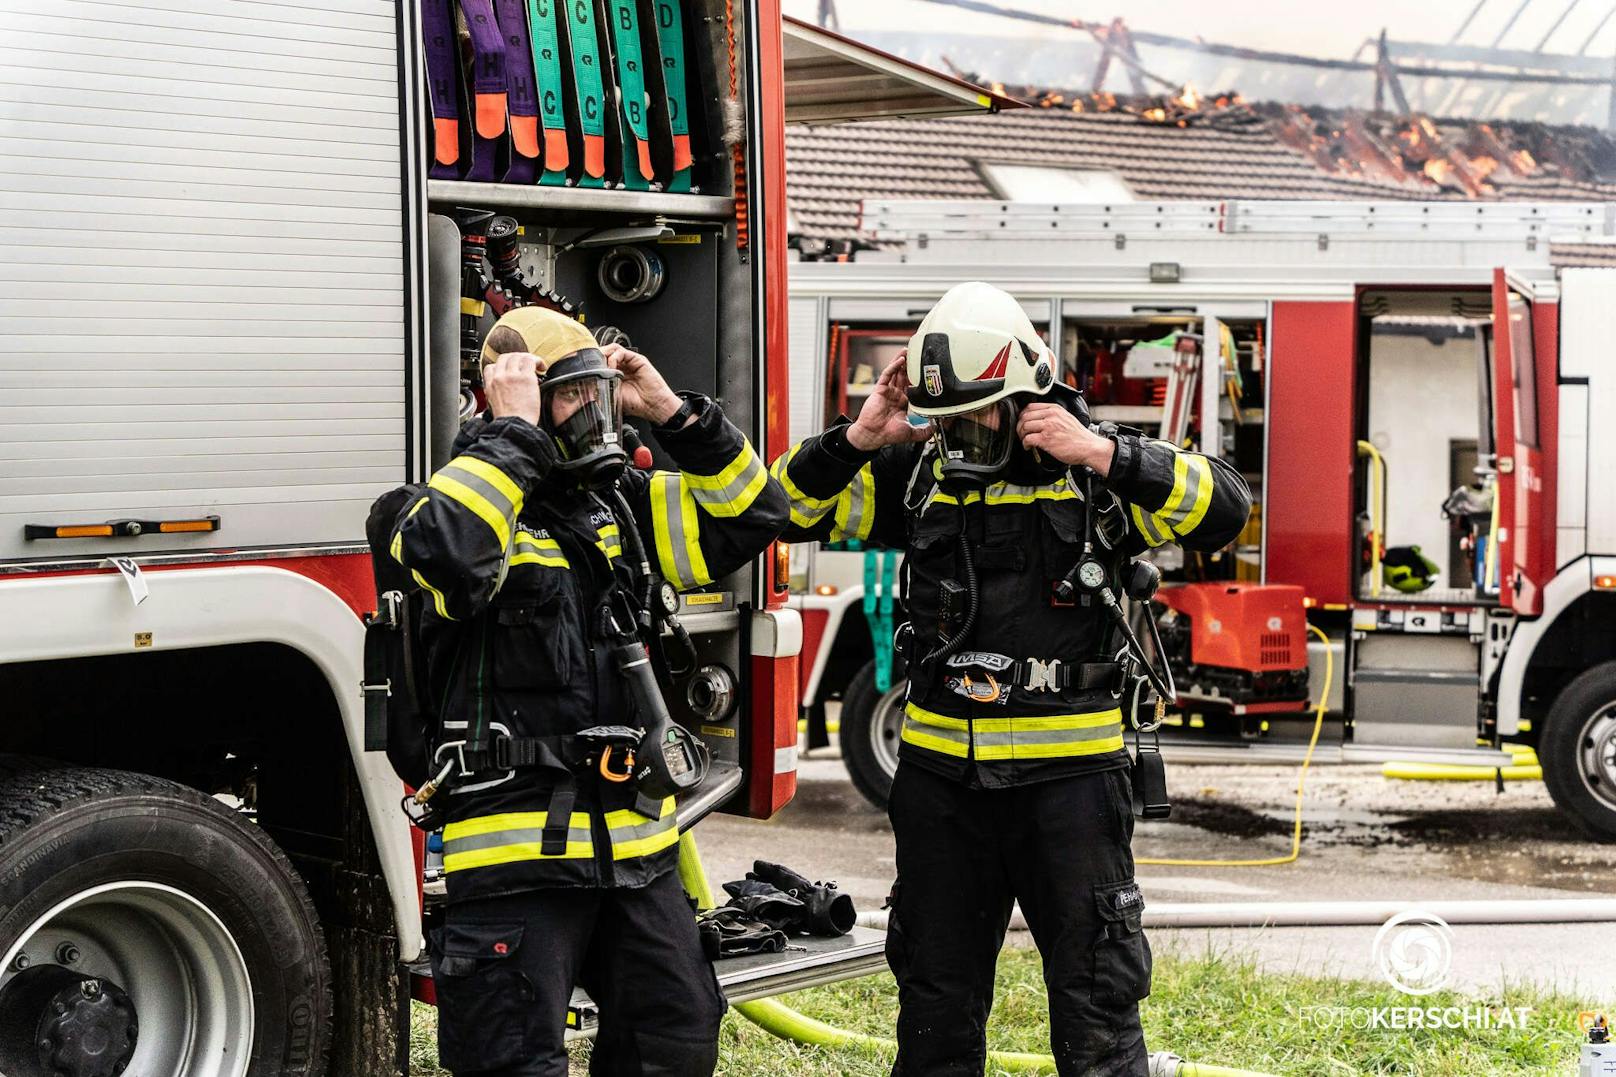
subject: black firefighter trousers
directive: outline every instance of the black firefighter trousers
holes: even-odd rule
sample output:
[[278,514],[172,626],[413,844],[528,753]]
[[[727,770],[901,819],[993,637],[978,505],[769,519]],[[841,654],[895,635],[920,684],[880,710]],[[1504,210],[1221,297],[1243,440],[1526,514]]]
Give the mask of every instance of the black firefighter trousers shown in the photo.
[[897,873],[887,940],[887,958],[899,986],[898,1055],[893,1077],[981,1076],[985,1063],[985,1029],[993,998],[995,969],[1014,904],[1018,900],[1044,963],[1053,1053],[1062,1076],[1147,1077],[1148,1063],[1137,1003],[1149,993],[1151,957],[1141,926],[1143,899],[1134,880],[1130,778],[1125,768],[1079,775],[1009,789],[975,790],[906,762],[898,766],[888,808],[896,839]]
[[583,985],[600,1011],[589,1071],[597,1077],[710,1077],[716,1067],[718,1030],[726,1005],[711,965],[702,952],[693,914],[675,872],[667,872],[643,888],[546,889],[449,905],[444,925],[432,933],[432,961],[439,1008],[440,1062],[458,1077],[566,1077],[569,1065],[564,1040],[569,1000],[575,983]]

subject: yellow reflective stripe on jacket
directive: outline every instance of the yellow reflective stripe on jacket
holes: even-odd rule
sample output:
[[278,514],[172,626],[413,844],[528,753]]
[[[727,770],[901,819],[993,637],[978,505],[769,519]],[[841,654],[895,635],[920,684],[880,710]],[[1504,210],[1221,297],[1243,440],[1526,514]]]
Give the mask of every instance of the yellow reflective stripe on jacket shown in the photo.
[[1130,506],[1135,526],[1148,546],[1156,547],[1172,541],[1171,533],[1165,524],[1155,516],[1144,512],[1136,503]]
[[515,552],[510,561],[510,565],[535,564],[547,567],[569,568],[570,564],[556,540],[546,535],[540,536],[518,529],[515,541]]
[[712,582],[699,541],[699,522],[695,501],[685,494],[685,477],[678,473],[660,472],[653,475],[650,485],[651,512],[654,542],[660,571],[677,589],[684,590]]
[[1201,523],[1210,504],[1214,482],[1210,462],[1203,456],[1180,453],[1175,455],[1175,479],[1172,497],[1156,515],[1179,535],[1187,535]]
[[961,758],[968,757],[970,749],[969,721],[939,715],[919,707],[911,702],[905,705],[905,720],[900,736],[902,741],[945,754]]
[[1042,500],[1056,500],[1081,499],[1081,495],[1062,477],[1052,484],[1041,486],[1031,486],[1015,485],[1001,482],[988,486],[984,492],[986,504],[1028,504]]
[[606,813],[605,818],[614,861],[650,855],[677,843],[679,837],[674,797],[664,799],[659,817],[652,819],[633,810],[619,810]]
[[863,540],[868,538],[872,530],[875,514],[875,484],[872,465],[866,464],[860,470],[849,485],[836,497],[834,524],[828,541]]
[[478,817],[449,824],[444,828],[444,868],[446,872],[536,860],[584,859],[594,854],[589,814],[575,811],[569,818],[568,838],[565,851],[558,854],[542,853],[542,834],[549,813],[540,811],[504,813]]
[[1106,711],[1084,714],[978,719],[973,724],[976,758],[983,761],[1073,757],[1108,753],[1123,748],[1122,714],[1118,707]]
[[791,523],[802,528],[811,528],[820,521],[837,501],[839,497],[813,498],[802,491],[789,476],[789,464],[801,447],[800,442],[776,460],[769,470],[781,484],[788,497]]
[[595,544],[610,560],[620,557],[622,552],[622,540],[619,526],[615,523],[607,523],[597,529],[598,538]]
[[708,476],[684,472],[689,494],[703,510],[716,517],[738,517],[750,507],[767,484],[768,474],[761,459],[749,443],[743,442],[741,451],[718,475]]
[[1009,761],[1029,759],[1064,758],[1103,754],[1123,748],[1122,714],[1119,708],[1084,714],[1006,717],[969,720],[937,714],[910,703],[905,706],[905,721],[901,736],[902,741],[961,759],[972,754],[980,761]]
[[504,549],[510,542],[511,529],[522,507],[522,492],[502,472],[483,461],[465,455],[452,460],[430,478],[428,487],[459,503],[489,525],[500,548]]

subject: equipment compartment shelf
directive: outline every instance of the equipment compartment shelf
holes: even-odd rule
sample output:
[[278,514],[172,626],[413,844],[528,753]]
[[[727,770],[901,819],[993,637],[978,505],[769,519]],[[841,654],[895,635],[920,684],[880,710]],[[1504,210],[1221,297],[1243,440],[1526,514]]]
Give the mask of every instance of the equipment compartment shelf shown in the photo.
[[627,215],[693,220],[726,220],[734,215],[734,200],[724,196],[612,190],[534,185],[530,186],[448,180],[428,180],[428,196],[431,203],[472,205],[478,207],[521,210],[531,214],[606,215],[616,216]]

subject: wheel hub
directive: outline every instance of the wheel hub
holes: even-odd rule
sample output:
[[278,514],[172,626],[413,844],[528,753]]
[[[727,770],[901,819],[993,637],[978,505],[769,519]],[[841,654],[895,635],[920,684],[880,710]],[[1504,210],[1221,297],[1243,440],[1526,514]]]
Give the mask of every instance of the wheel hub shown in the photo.
[[1590,792],[1607,803],[1616,804],[1616,707],[1608,707],[1593,716],[1583,730],[1580,747],[1580,773]]
[[11,1077],[115,1077],[124,1072],[134,1054],[139,1035],[134,1005],[122,988],[108,980],[71,971],[59,965],[41,965],[17,975],[0,994],[0,1069]]

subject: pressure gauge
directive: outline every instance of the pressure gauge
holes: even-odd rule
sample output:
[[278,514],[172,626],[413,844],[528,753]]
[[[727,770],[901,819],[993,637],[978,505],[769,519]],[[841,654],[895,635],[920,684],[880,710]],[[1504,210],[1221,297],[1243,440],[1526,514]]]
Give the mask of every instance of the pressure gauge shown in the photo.
[[1080,585],[1089,591],[1096,591],[1102,588],[1106,581],[1105,567],[1097,560],[1087,560],[1080,565],[1078,571],[1078,577]]
[[670,582],[662,580],[657,588],[655,596],[665,615],[671,616],[677,613],[679,606],[679,598],[677,590]]

